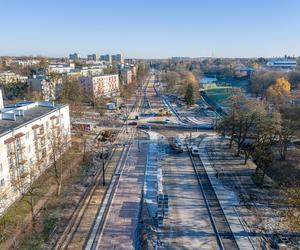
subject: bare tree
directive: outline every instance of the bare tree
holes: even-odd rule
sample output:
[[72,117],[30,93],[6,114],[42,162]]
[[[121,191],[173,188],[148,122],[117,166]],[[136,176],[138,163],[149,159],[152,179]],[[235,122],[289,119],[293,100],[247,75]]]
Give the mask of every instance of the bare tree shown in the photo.
[[35,198],[40,195],[40,190],[41,186],[36,180],[38,176],[38,161],[36,164],[32,164],[27,161],[24,151],[25,147],[22,140],[22,137],[17,137],[15,141],[14,141],[8,145],[9,160],[10,164],[11,186],[17,191],[19,195],[25,203],[27,203],[30,207],[32,222],[35,222],[35,213],[34,209],[35,203]]
[[63,183],[63,174],[64,166],[67,166],[67,164],[64,164],[64,160],[62,156],[62,154],[66,151],[70,144],[70,136],[68,131],[65,131],[58,126],[58,123],[53,122],[50,134],[50,139],[49,137],[50,145],[50,159],[53,166],[54,177],[56,182],[57,188],[57,196],[59,196],[61,192],[61,190]]

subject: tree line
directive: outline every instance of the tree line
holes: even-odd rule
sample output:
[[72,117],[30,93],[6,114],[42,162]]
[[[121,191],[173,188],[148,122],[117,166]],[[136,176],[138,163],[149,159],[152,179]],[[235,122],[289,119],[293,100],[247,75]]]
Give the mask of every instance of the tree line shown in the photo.
[[236,145],[236,155],[239,156],[243,152],[245,165],[251,156],[257,165],[256,176],[259,180],[262,185],[267,170],[275,159],[276,151],[278,151],[280,156],[280,160],[285,160],[288,152],[288,146],[299,138],[300,134],[300,107],[290,105],[287,101],[277,106],[273,106],[269,103],[256,99],[249,99],[239,90],[227,100],[228,108],[225,116],[221,118],[218,124],[218,131],[224,136],[229,136],[229,148],[233,148],[234,142]]

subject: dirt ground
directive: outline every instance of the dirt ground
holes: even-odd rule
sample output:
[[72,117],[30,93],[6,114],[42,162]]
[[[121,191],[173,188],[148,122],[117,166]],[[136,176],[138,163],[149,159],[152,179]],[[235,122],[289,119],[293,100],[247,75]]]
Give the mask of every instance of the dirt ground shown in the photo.
[[[50,174],[52,170],[50,168],[37,180],[41,184],[41,188],[46,190],[45,194],[37,201],[35,208],[38,212],[36,216],[36,221],[33,227],[31,221],[31,213],[27,210],[15,209],[13,214],[21,220],[16,224],[12,223],[1,226],[0,230],[5,231],[7,237],[5,241],[0,244],[0,249],[31,249],[35,246],[39,245],[43,240],[47,239],[48,235],[53,229],[58,219],[59,211],[64,207],[70,205],[70,207],[74,206],[85,189],[84,185],[79,180],[80,168],[81,170],[82,155],[80,151],[79,152],[78,138],[74,138],[72,141],[72,148],[63,157],[69,157],[73,160],[69,163],[70,168],[66,168],[63,173],[64,179],[62,191],[59,197],[55,197],[56,189],[56,185],[54,177]],[[26,206],[26,202],[19,201],[13,206]],[[19,214],[14,214],[16,210]],[[25,210],[27,213],[23,214]]]
[[300,149],[295,147],[291,148],[289,148],[287,153],[287,157],[285,161],[278,159],[275,160],[272,166],[268,169],[267,173],[269,177],[273,179],[278,185],[281,185],[289,187],[300,187]]
[[[268,174],[265,179],[265,183],[264,187],[259,187],[254,183],[253,178],[256,166],[251,160],[247,165],[243,165],[243,157],[236,157],[234,149],[228,150],[228,141],[222,139],[218,139],[211,142],[208,151],[211,156],[214,168],[219,172],[219,177],[227,188],[235,191],[240,199],[240,205],[236,208],[244,224],[253,235],[265,235],[261,238],[265,239],[273,244],[284,241],[287,246],[300,246],[298,242],[299,238],[294,235],[300,235],[297,230],[291,230],[291,225],[286,217],[286,213],[291,207],[288,200],[279,183],[288,181],[292,183],[294,178],[299,178],[300,170],[295,167],[291,171],[291,161],[295,162],[295,155],[289,157],[286,163],[275,165],[269,169]],[[261,237],[254,237],[254,241],[260,245]]]

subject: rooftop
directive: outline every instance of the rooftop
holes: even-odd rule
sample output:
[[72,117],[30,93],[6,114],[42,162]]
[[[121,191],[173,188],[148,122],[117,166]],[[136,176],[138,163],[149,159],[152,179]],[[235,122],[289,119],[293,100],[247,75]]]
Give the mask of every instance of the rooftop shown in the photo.
[[[2,136],[8,133],[13,130],[23,126],[27,123],[37,120],[44,116],[53,112],[65,106],[60,104],[55,106],[49,102],[25,102],[23,103],[18,103],[13,106],[13,105],[6,106],[5,109],[1,110],[0,113],[2,117],[0,121],[0,135]],[[11,114],[10,119],[6,118],[5,114]],[[11,119],[14,114],[15,114],[14,119]],[[15,112],[22,110],[24,112]],[[23,107],[25,109],[19,109]],[[31,106],[28,108],[29,104]]]

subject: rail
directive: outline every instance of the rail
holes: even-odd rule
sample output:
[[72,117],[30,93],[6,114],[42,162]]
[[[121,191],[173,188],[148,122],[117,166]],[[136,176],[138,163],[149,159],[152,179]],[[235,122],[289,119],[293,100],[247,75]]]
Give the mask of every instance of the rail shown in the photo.
[[[92,182],[89,186],[80,200],[77,207],[76,207],[71,216],[68,224],[63,233],[55,243],[53,247],[51,249],[55,250],[60,249],[66,249],[68,245],[71,241],[76,232],[76,231],[82,220],[84,213],[90,202],[97,187],[97,183],[101,180],[103,172],[102,169],[100,169]],[[105,164],[105,170],[106,170],[109,163],[115,152],[115,148],[113,148],[113,150],[110,155],[109,158]]]
[[[188,148],[189,153],[192,163],[200,188],[202,194],[204,199],[205,205],[207,209],[209,216],[214,232],[216,236],[217,242],[220,249],[239,249],[239,248],[230,227],[225,215],[209,179],[204,167],[203,166],[200,158],[192,155]],[[205,189],[202,184],[206,182],[208,187]],[[199,164],[194,163],[196,158],[199,162]],[[203,172],[200,177],[199,171]],[[203,167],[200,171],[199,167]]]
[[[109,188],[106,190],[102,204],[99,208],[96,218],[91,229],[84,245],[85,250],[86,249],[96,249],[98,241],[100,240],[102,235],[106,220],[108,214],[112,203],[115,192],[118,186],[118,182],[122,173],[129,151],[131,145],[129,144],[130,145],[126,145],[119,162],[114,172],[113,178],[111,182],[110,183]],[[133,133],[131,136],[135,135]]]

